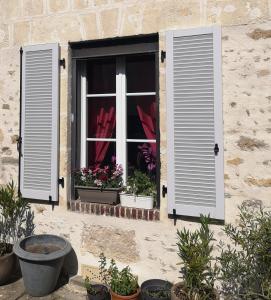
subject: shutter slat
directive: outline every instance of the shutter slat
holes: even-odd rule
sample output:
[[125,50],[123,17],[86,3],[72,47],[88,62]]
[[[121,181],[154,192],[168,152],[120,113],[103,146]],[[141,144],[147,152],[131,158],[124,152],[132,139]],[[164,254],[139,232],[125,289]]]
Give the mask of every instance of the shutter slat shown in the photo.
[[[222,154],[217,158],[214,153],[214,147],[218,140],[217,132],[222,135],[222,118],[220,124],[216,124],[219,117],[215,114],[222,112],[221,100],[218,96],[218,83],[221,84],[221,75],[220,71],[221,65],[220,51],[221,37],[220,30],[215,27],[167,32],[167,74],[168,132],[168,159],[169,167],[168,188],[169,214],[174,208],[177,214],[183,215],[198,216],[202,213],[209,213],[214,218],[224,218],[223,197],[224,192],[219,182],[223,175],[223,169],[221,168]],[[223,146],[220,142],[219,146],[223,154]]]
[[21,169],[21,191],[23,197],[41,200],[47,200],[58,201],[58,185],[57,181],[58,175],[58,142],[59,100],[59,51],[58,44],[44,44],[46,45],[27,46],[23,48],[22,83],[22,146]]

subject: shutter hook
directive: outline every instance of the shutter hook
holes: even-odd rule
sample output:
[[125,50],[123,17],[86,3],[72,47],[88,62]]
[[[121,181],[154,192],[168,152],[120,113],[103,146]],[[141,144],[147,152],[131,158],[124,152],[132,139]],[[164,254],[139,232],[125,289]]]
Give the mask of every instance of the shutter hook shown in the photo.
[[214,152],[217,157],[219,150],[218,144],[216,143],[214,148]]

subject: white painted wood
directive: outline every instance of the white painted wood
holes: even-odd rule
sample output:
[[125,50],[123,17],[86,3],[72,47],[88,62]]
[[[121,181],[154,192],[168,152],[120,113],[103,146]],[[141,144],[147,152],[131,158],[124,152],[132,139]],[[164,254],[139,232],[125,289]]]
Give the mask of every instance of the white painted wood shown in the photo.
[[57,43],[50,44],[27,46],[23,47],[22,66],[22,122],[21,133],[22,137],[21,170],[20,187],[22,195],[25,198],[50,201],[58,201],[59,151],[59,47]]
[[129,139],[125,140],[128,142],[143,143],[156,143],[156,140],[152,139],[153,140],[143,139]]
[[116,95],[116,93],[109,93],[107,94],[87,94],[86,96],[87,98],[91,98],[106,97],[115,97]]
[[147,96],[156,95],[156,92],[141,92],[137,93],[126,93],[127,96]]
[[[221,64],[221,31],[219,26],[202,28],[170,31],[166,33],[166,73],[168,145],[167,149],[168,161],[168,212],[172,214],[174,208],[179,215],[195,216],[210,214],[211,218],[224,219],[223,140],[222,97]],[[217,142],[220,149],[218,156],[214,156],[214,147]]]
[[88,138],[85,140],[90,141],[94,141],[109,142],[116,142],[116,139],[114,138]]

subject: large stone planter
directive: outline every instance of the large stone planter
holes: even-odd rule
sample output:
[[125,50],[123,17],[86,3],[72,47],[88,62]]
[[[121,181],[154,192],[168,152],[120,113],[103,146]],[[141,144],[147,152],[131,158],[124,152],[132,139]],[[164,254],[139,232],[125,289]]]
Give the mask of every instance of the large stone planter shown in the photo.
[[26,290],[29,295],[39,297],[47,295],[54,291],[58,280],[65,256],[71,251],[71,246],[69,242],[62,238],[54,235],[49,235],[43,234],[41,235],[31,236],[17,242],[14,246],[14,253],[18,256],[24,283]]
[[96,187],[76,186],[75,187],[78,193],[80,200],[85,202],[100,203],[109,204],[114,205],[119,203],[119,194],[121,190],[121,188],[113,188],[101,189]]

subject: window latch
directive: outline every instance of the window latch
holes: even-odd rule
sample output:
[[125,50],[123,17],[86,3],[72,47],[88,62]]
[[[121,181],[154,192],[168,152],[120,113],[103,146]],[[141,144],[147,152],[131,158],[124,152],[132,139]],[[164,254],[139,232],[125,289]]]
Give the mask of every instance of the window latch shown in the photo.
[[62,188],[64,188],[64,178],[62,177],[58,179],[58,184],[61,185]]
[[18,137],[16,141],[17,141],[17,150],[19,153],[19,155],[21,155],[21,151],[22,137]]
[[65,70],[66,67],[65,58],[61,59],[60,59],[59,63],[61,67],[62,66]]
[[216,143],[214,148],[214,152],[217,157],[219,150],[218,144]]
[[165,196],[167,193],[167,188],[164,184],[162,187],[162,197],[165,198]]
[[161,54],[161,62],[163,63],[166,58],[166,51],[163,51],[162,49]]

